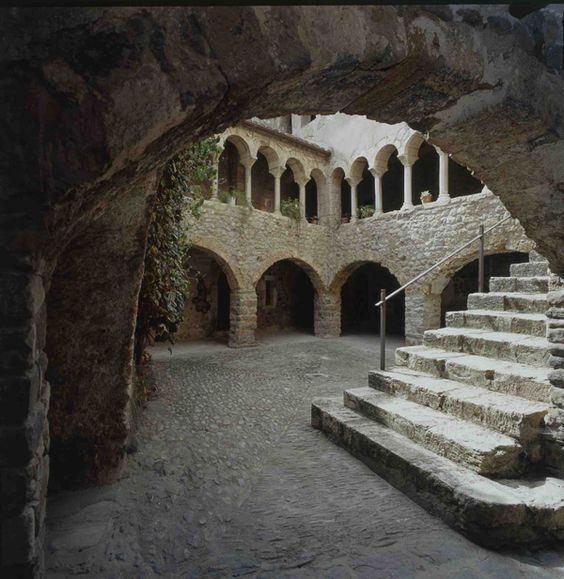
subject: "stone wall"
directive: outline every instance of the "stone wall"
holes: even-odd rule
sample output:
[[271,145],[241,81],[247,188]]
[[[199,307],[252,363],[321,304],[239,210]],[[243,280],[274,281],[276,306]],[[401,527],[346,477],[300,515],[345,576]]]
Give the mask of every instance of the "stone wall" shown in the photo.
[[[316,292],[316,335],[340,335],[340,314],[335,312],[336,303],[340,308],[340,289],[356,265],[367,262],[378,263],[386,268],[403,284],[433,265],[476,235],[481,224],[488,228],[508,214],[497,197],[488,192],[472,196],[454,199],[446,205],[435,203],[417,206],[407,211],[397,211],[333,227],[294,222],[287,218],[244,207],[235,207],[212,201],[206,201],[201,219],[187,223],[193,243],[199,248],[208,249],[221,256],[227,275],[238,278],[242,287],[249,292],[255,291],[258,280],[269,267],[280,260],[289,259],[302,266],[309,275]],[[412,286],[406,294],[406,338],[409,343],[417,343],[425,329],[440,327],[441,293],[455,272],[477,258],[477,242],[443,264],[423,280]],[[528,252],[534,246],[515,220],[510,219],[486,235],[486,254],[517,251]],[[245,314],[249,324],[256,324],[256,305]],[[253,333],[248,329],[245,336]]]

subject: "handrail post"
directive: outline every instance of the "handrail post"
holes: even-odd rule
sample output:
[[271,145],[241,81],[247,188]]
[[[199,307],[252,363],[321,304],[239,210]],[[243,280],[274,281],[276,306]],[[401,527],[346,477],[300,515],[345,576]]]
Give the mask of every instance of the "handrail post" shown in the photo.
[[484,290],[484,226],[480,224],[479,231],[480,236],[479,241],[479,260],[478,283],[478,292],[483,294]]
[[380,303],[381,301],[380,310],[380,370],[385,370],[386,341],[386,289],[380,289]]

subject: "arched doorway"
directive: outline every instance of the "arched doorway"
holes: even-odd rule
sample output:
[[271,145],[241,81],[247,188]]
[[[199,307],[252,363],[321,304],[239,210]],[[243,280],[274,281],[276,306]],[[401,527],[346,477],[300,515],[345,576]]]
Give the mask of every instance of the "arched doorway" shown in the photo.
[[404,167],[398,157],[398,151],[394,148],[389,157],[387,163],[387,169],[382,178],[382,188],[383,212],[395,211],[401,209],[403,202],[404,176]]
[[274,178],[270,172],[269,164],[267,159],[263,153],[259,151],[257,155],[257,159],[252,166],[251,172],[252,184],[252,206],[257,209],[269,212],[274,212],[274,192],[275,182]]
[[185,303],[184,318],[178,329],[176,336],[177,341],[189,341],[213,338],[223,341],[227,341],[230,324],[230,299],[231,289],[228,278],[219,261],[212,253],[194,246],[189,251],[186,265],[188,269],[191,282],[190,291]]
[[418,160],[413,164],[412,175],[412,203],[415,205],[421,204],[421,192],[426,191],[430,192],[434,201],[436,201],[439,195],[439,156],[435,148],[425,141],[423,141],[420,146],[418,152]]
[[[381,289],[386,289],[388,294],[400,287],[398,280],[389,270],[378,264],[370,262],[365,262],[355,267],[341,288],[341,334],[368,333],[379,334],[380,309],[374,305],[379,301]],[[405,300],[403,292],[388,302],[387,307],[387,331],[388,335],[405,336]]]
[[244,191],[245,187],[245,169],[241,162],[241,156],[237,147],[228,139],[224,144],[223,150],[220,156],[218,164],[218,188],[220,199],[224,200],[228,194],[240,191]]
[[268,268],[260,278],[256,285],[257,299],[257,333],[271,333],[294,330],[313,334],[314,326],[314,304],[315,290],[310,278],[306,271],[293,261],[286,259],[277,262]]
[[[478,292],[478,260],[476,259],[462,267],[454,274],[441,294],[441,326],[445,325],[446,312],[451,311],[466,310],[468,294]],[[502,253],[485,256],[484,263],[484,270],[485,290],[489,292],[489,279],[492,277],[505,277],[510,275],[510,264],[515,263],[528,262],[528,254],[520,252],[512,252],[510,253]]]

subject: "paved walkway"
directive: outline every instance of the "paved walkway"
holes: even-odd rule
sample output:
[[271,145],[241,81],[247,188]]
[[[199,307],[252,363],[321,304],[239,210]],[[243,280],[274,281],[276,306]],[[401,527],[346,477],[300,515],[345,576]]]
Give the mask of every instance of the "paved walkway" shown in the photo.
[[358,337],[323,340],[297,335],[265,337],[257,349],[232,350],[218,344],[176,345],[172,357],[165,348],[155,350],[154,358],[159,387],[159,399],[149,403],[138,434],[139,450],[131,456],[125,479],[112,486],[52,496],[49,503],[48,578],[66,578],[80,575],[100,578],[201,577],[286,577],[453,578],[564,577],[564,555],[552,552],[497,554],[474,545],[435,519],[309,425],[310,399],[316,396],[339,393],[345,388],[365,384],[367,371],[377,365],[377,339]]

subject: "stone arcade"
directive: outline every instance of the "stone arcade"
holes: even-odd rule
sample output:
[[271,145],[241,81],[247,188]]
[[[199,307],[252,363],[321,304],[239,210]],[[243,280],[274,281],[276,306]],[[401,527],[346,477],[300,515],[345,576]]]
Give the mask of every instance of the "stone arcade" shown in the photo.
[[[3,181],[0,194],[0,410],[2,414],[0,480],[2,497],[1,576],[39,576],[42,572],[46,488],[50,461],[54,470],[73,465],[72,480],[85,484],[113,481],[123,468],[130,422],[129,403],[132,380],[132,342],[147,228],[147,205],[161,165],[186,143],[251,118],[343,112],[393,124],[403,122],[424,134],[429,144],[445,154],[472,171],[501,201],[489,194],[413,212],[412,221],[430,219],[435,212],[460,211],[472,223],[474,202],[488,215],[508,210],[537,248],[556,276],[564,275],[564,174],[562,48],[562,16],[551,9],[514,13],[501,6],[149,8],[61,9],[3,9],[1,21]],[[439,380],[453,379],[456,353],[481,357],[486,343],[496,342],[495,357],[506,361],[520,349],[512,342],[470,332],[472,322],[490,320],[496,330],[539,335],[539,318],[518,328],[503,310],[519,312],[530,306],[547,319],[546,345],[527,337],[522,350],[529,365],[551,364],[534,403],[548,409],[546,437],[550,442],[550,465],[562,466],[562,395],[564,367],[564,295],[557,278],[535,282],[499,281],[494,297],[472,297],[481,314],[448,318],[449,328],[425,334],[424,350],[404,350],[399,361],[407,365],[402,378],[375,376],[370,381],[386,393],[350,393],[339,428],[345,432],[351,406],[386,416],[387,423],[403,424],[388,439],[423,431],[406,418],[415,403],[436,412],[432,385],[415,400],[405,400],[400,421],[398,399],[413,396],[406,374],[436,369]],[[403,463],[409,480],[419,479],[430,492],[429,506],[439,507],[433,494],[450,501],[444,482],[451,464],[479,478],[500,501],[481,505],[482,524],[501,524],[500,541],[536,541],[559,536],[559,511],[529,509],[528,499],[482,476],[521,471],[521,453],[534,439],[533,401],[513,422],[485,411],[474,414],[495,437],[476,454],[460,447],[459,465],[433,451],[443,446],[438,436],[427,446],[396,447],[396,454],[371,450],[376,463]],[[349,256],[330,270],[321,257],[298,252],[286,221],[255,210],[247,218],[249,230],[271,228],[280,243],[265,261],[224,273],[231,288],[231,341],[240,345],[254,341],[253,321],[245,318],[256,302],[255,283],[279,260],[303,261],[316,293],[314,324],[318,333],[332,335],[338,326],[337,289],[354,261],[374,261],[374,254]],[[336,166],[351,192],[343,210],[355,216],[355,189],[366,165],[375,179],[375,204],[382,198],[382,227],[409,230],[409,210],[387,218],[386,183],[374,156],[352,168]],[[303,247],[325,230],[322,219],[340,214],[320,192],[321,177],[316,179],[319,225],[304,223]],[[213,202],[198,227],[225,219],[244,219],[243,210]],[[355,222],[336,227],[335,238],[343,252],[359,246]],[[417,453],[432,453],[443,479],[425,478],[417,468]],[[275,211],[282,191],[282,169],[264,155],[274,180],[272,207]],[[546,277],[546,264],[540,261],[513,270],[513,277]],[[220,240],[201,249],[228,263],[232,240]],[[464,419],[469,407],[457,393],[444,397],[456,420]],[[402,282],[421,269],[394,270],[390,255],[377,259]],[[433,321],[441,308],[417,294],[406,310],[430,308]],[[295,165],[290,164],[307,215],[308,189]],[[409,160],[397,158],[405,168],[403,205],[409,206]],[[506,461],[486,468],[490,450],[502,447]],[[549,291],[545,297],[510,299],[507,293],[526,292]],[[471,532],[476,511],[468,510],[468,520],[451,521]],[[420,327],[405,330],[416,338],[429,327],[422,313]],[[527,399],[527,384],[522,391],[497,393]],[[429,249],[429,261],[441,256],[437,247]],[[529,538],[516,530],[525,524],[532,530]],[[372,230],[372,224],[359,222],[358,230]],[[526,456],[529,463],[539,457],[535,450]],[[492,383],[505,383],[503,371]],[[331,424],[324,416],[317,425]],[[365,417],[355,423],[362,430]]]

